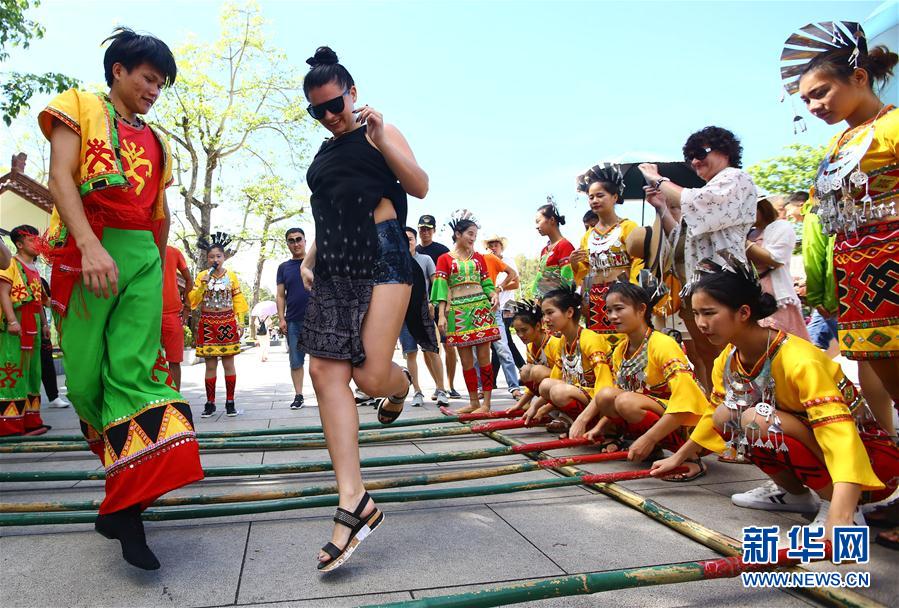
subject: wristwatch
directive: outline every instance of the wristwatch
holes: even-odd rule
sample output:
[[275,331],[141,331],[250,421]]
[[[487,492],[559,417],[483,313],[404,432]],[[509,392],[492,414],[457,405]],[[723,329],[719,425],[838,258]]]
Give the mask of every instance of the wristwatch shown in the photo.
[[658,190],[663,182],[668,182],[672,181],[668,178],[663,176],[654,182],[654,188]]

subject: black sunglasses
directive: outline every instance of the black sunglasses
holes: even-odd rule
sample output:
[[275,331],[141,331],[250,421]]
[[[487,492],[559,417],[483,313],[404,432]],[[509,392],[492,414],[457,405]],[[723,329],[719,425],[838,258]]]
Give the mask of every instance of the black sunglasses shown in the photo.
[[712,147],[704,147],[695,152],[692,152],[686,155],[686,160],[688,163],[695,159],[701,161],[705,159],[712,150]]
[[345,107],[344,96],[348,94],[350,90],[346,89],[341,95],[320,104],[307,106],[307,111],[311,117],[317,120],[322,120],[327,112],[330,112],[335,115],[343,112]]
[[295,238],[289,238],[287,239],[287,243],[292,244],[299,244],[303,242],[304,241],[304,237],[297,237]]

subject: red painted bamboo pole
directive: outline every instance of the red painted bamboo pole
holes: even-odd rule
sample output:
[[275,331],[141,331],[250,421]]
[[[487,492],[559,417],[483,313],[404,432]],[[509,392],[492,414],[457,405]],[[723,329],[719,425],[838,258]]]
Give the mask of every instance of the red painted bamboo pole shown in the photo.
[[467,422],[479,420],[485,420],[501,418],[509,418],[523,414],[523,410],[515,408],[504,410],[494,411],[479,413],[471,413],[457,414],[444,405],[439,408],[444,415],[457,417],[459,422]]
[[499,420],[472,425],[470,428],[475,433],[483,433],[504,430],[524,428],[528,425],[524,420],[520,418],[509,420]]
[[535,452],[574,447],[592,445],[593,441],[585,437],[571,438],[532,443],[528,444],[523,444],[511,446],[514,453],[520,453]]
[[556,467],[569,466],[576,464],[623,460],[627,459],[628,451],[618,451],[605,453],[576,455],[540,460],[537,464],[541,467],[547,467],[552,468]]

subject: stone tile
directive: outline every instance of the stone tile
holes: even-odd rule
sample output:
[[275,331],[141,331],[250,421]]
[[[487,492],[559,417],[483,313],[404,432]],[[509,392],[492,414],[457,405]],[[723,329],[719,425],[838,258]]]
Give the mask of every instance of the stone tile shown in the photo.
[[[402,591],[409,585],[410,573],[414,573],[415,585],[425,587],[473,582],[487,582],[507,577],[508,570],[513,569],[525,576],[554,576],[562,572],[493,513],[484,507],[467,507],[441,511],[438,516],[432,510],[397,512],[387,511],[383,527],[366,540],[349,562],[335,572],[324,575],[298,575],[298,569],[314,568],[316,549],[327,541],[331,525],[328,519],[258,523],[252,525],[238,602],[243,603],[274,601],[287,598],[345,595]],[[439,534],[439,546],[432,546],[425,540]]]
[[796,522],[784,513],[739,508],[733,505],[728,497],[701,487],[684,484],[671,484],[671,488],[654,489],[640,492],[645,496],[680,514],[700,522],[705,526],[739,540],[742,536],[742,527],[750,525],[766,525],[791,526]]
[[501,517],[568,573],[622,568],[718,557],[714,552],[657,523],[641,513],[603,495],[583,495],[561,499],[524,501],[511,504],[490,504]]
[[148,542],[164,566],[158,571],[147,572],[131,567],[122,560],[118,542],[108,540],[93,532],[78,532],[0,538],[0,563],[6,572],[17,572],[17,576],[7,577],[0,589],[0,604],[8,607],[85,606],[203,606],[233,604],[236,595],[247,536],[248,524],[205,524],[185,530],[178,528],[160,528],[148,530]]
[[408,601],[412,599],[412,594],[407,592],[399,593],[369,594],[360,595],[323,597],[301,600],[291,600],[280,602],[269,602],[262,604],[236,604],[240,608],[355,608],[363,603],[378,604],[393,602]]

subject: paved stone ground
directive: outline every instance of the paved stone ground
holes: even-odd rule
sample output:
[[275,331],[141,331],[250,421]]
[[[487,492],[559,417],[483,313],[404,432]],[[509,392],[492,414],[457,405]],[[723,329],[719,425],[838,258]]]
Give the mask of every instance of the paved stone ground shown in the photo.
[[[149,574],[125,565],[116,544],[95,534],[90,525],[0,528],[0,606],[193,606],[339,607],[418,598],[476,589],[493,584],[586,572],[717,557],[713,551],[604,496],[582,488],[568,487],[522,493],[441,501],[381,504],[387,519],[343,568],[325,577],[314,570],[317,548],[330,538],[331,507],[248,516],[147,524],[149,541],[164,567]],[[293,396],[284,352],[273,347],[269,362],[261,363],[253,350],[238,356],[238,418],[199,418],[203,403],[203,365],[184,368],[184,393],[191,401],[198,430],[250,429],[318,423],[317,405],[310,387],[306,391],[308,407],[297,412],[287,409]],[[710,527],[736,538],[746,524],[778,524],[783,529],[805,521],[800,515],[741,510],[730,505],[729,494],[756,486],[763,477],[755,467],[719,464],[709,457],[710,474],[690,485],[643,479],[622,484]],[[536,602],[533,606],[754,606],[806,606],[810,600],[776,590],[747,592],[737,579],[663,586]],[[330,472],[277,477],[212,478],[175,493],[187,494],[286,488],[333,481]],[[79,482],[2,484],[2,502],[56,499],[71,500],[101,497],[102,482]],[[362,456],[409,454],[497,446],[490,438],[458,437],[362,446]],[[872,587],[863,594],[886,605],[897,605],[899,554],[874,545],[870,565]],[[2,470],[51,470],[99,468],[96,460],[84,452],[1,456]],[[204,465],[279,463],[328,458],[323,450],[203,453]],[[520,455],[492,460],[409,466],[403,469],[365,469],[368,480],[417,472],[462,470],[526,460]],[[73,410],[47,410],[44,417],[56,433],[77,433],[78,423]],[[481,484],[555,477],[552,472],[538,472],[466,483]],[[509,432],[528,441],[547,440],[545,431],[535,429]],[[604,463],[583,467],[598,472],[635,468],[627,463]],[[423,409],[408,407],[403,416],[433,416],[437,407],[429,400]],[[497,408],[512,405],[505,393],[494,400]],[[360,412],[363,420],[374,420],[374,411],[367,407]],[[428,397],[434,387],[429,378],[421,378]],[[834,569],[824,564],[813,569]]]

